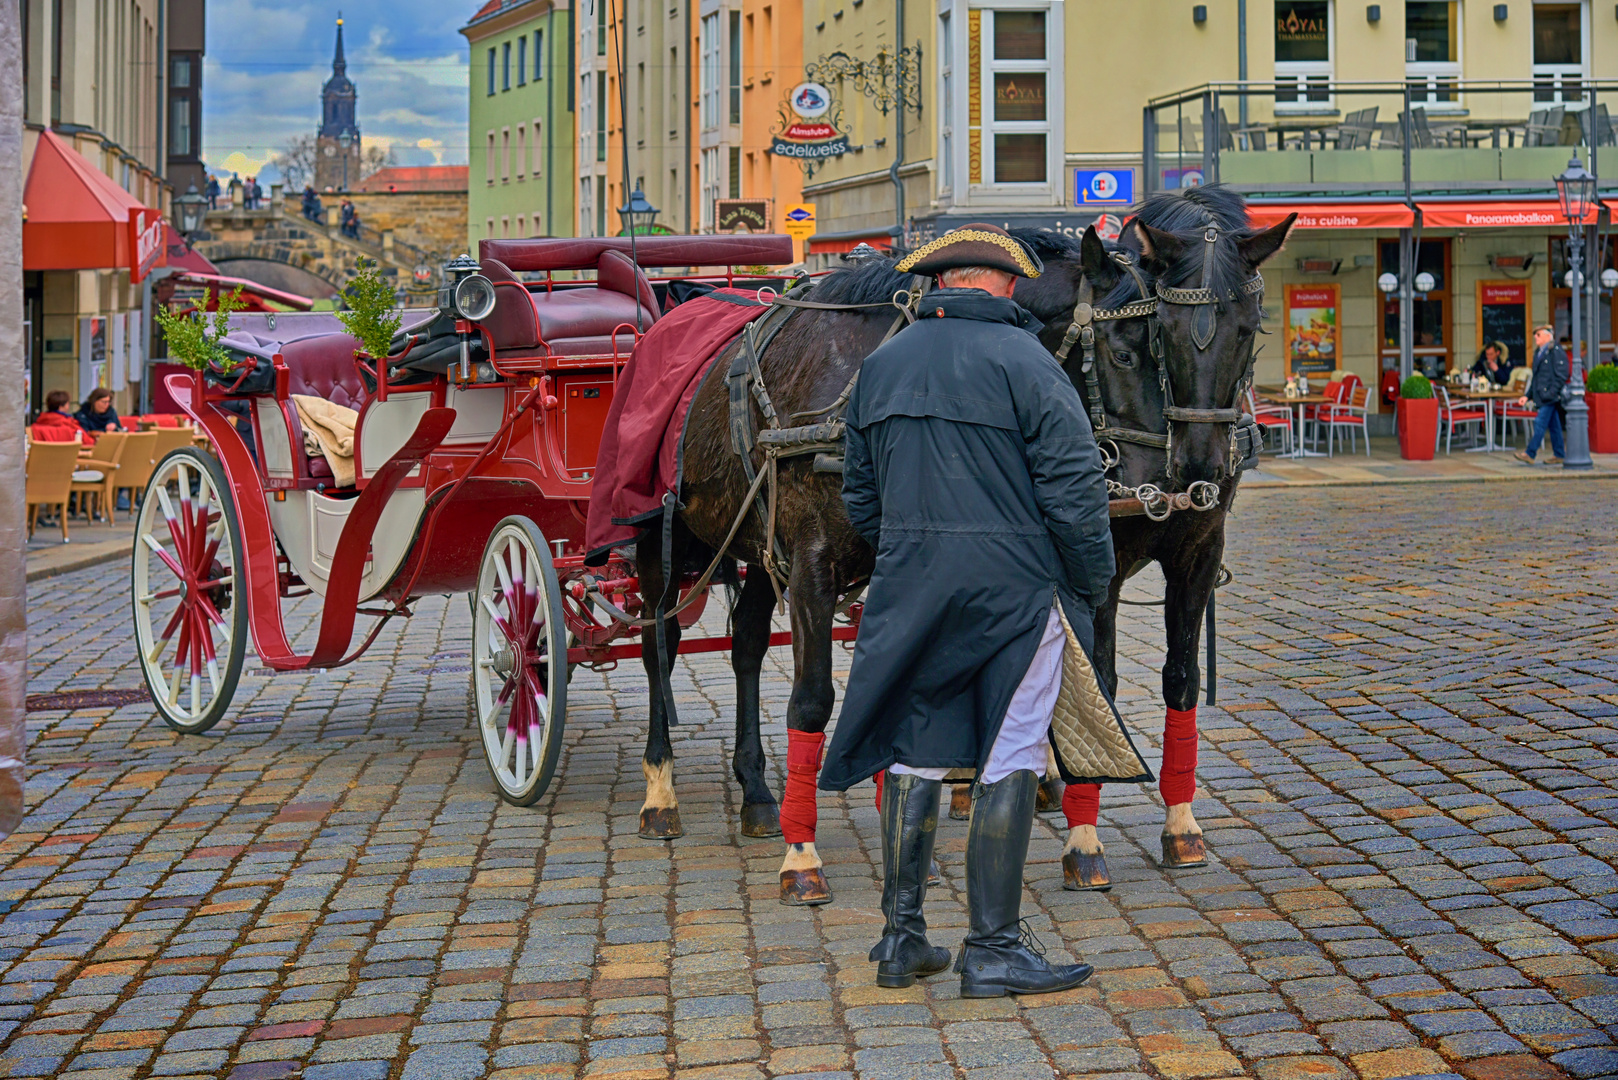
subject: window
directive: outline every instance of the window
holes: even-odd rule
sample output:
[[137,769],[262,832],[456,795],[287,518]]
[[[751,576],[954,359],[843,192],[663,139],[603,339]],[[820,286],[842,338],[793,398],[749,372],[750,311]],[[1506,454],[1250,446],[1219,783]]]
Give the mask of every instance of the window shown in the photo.
[[[1449,240],[1424,238],[1419,247],[1414,273],[1428,272],[1434,277],[1435,289],[1425,294],[1415,294],[1412,312],[1412,338],[1416,369],[1432,377],[1441,377],[1448,370],[1451,341],[1450,324],[1452,307],[1448,276],[1449,264]],[[1382,296],[1383,318],[1383,356],[1396,356],[1399,352],[1399,302],[1397,293]],[[1378,243],[1379,272],[1399,272],[1399,241],[1391,240]]]
[[596,202],[595,209],[596,215],[595,236],[608,236],[606,221],[607,206],[608,202],[605,176],[597,176],[596,181]]
[[644,63],[638,63],[636,71],[637,125],[636,129],[638,145],[644,145],[646,126],[646,72]]
[[608,125],[607,81],[604,73],[596,72],[596,160],[602,162],[607,160],[608,147],[607,138]]
[[519,181],[524,177],[528,160],[525,140],[526,130],[524,125],[518,124],[515,129],[514,173]]
[[954,96],[952,22],[949,13],[940,16],[939,31],[940,83],[939,89],[941,106],[940,147],[940,192],[950,192],[953,187],[953,164],[954,142],[953,138]]
[[192,105],[190,97],[176,97],[171,99],[170,137],[168,156],[177,158],[193,156],[194,152],[192,137]]
[[607,54],[608,26],[607,0],[593,0],[596,6],[597,24],[597,55],[605,56]]
[[1460,74],[1458,42],[1458,3],[1453,0],[1430,2],[1411,0],[1405,4],[1406,19],[1405,42],[1406,77],[1411,86],[1412,101],[1432,106],[1455,102]]
[[1047,91],[1048,72],[1047,11],[995,11],[990,23],[989,78],[993,94],[988,120],[993,151],[992,182],[997,184],[1042,183],[1048,182],[1048,145],[1050,126]]
[[501,144],[500,175],[502,183],[509,183],[511,173],[511,133],[509,128],[503,128],[501,134]]
[[1275,28],[1274,37],[1276,84],[1276,107],[1280,110],[1304,111],[1329,107],[1331,100],[1328,85],[1332,77],[1332,12],[1329,0],[1276,0],[1274,7]]
[[501,238],[510,238],[510,218],[507,216],[502,216],[501,221]]
[[544,128],[542,119],[536,117],[532,123],[532,148],[530,173],[537,179],[544,176]]
[[728,156],[728,198],[741,198],[741,149],[737,146],[730,146]]
[[502,45],[502,70],[501,87],[502,91],[508,91],[511,87],[511,43],[507,42]]
[[719,147],[712,147],[701,150],[699,211],[702,231],[711,232],[715,225],[714,215],[715,201],[719,196]]
[[484,164],[486,183],[490,185],[494,184],[496,179],[495,166],[495,156],[496,132],[491,128],[487,133],[486,140],[486,150]]
[[517,39],[517,86],[523,86],[527,83],[526,73],[527,35],[520,35]]
[[719,108],[718,89],[720,81],[720,37],[719,13],[715,12],[702,18],[700,32],[701,61],[700,74],[701,118],[703,129],[713,129],[719,126]]
[[487,95],[492,96],[496,91],[496,50],[491,46],[487,51]]
[[1540,102],[1575,102],[1581,100],[1581,92],[1576,84],[1584,78],[1584,47],[1581,4],[1538,4],[1533,6],[1533,74],[1535,86],[1534,100]]
[[741,121],[742,74],[742,59],[741,12],[732,9],[729,13],[729,39],[728,46],[729,68],[728,76],[729,98],[729,123],[738,125]]
[[585,177],[580,180],[579,197],[579,220],[578,233],[582,236],[595,235],[591,230],[594,218],[593,211],[593,201],[594,185],[591,177]]
[[191,87],[191,60],[189,56],[174,56],[171,62],[171,75],[170,84],[172,89],[186,89]]
[[544,30],[536,30],[534,34],[533,65],[533,79],[538,81],[544,78]]
[[491,217],[486,220],[486,237],[491,239],[496,238],[495,220]]
[[525,215],[519,214],[515,218],[516,226],[516,234],[519,239],[527,235],[525,223]]

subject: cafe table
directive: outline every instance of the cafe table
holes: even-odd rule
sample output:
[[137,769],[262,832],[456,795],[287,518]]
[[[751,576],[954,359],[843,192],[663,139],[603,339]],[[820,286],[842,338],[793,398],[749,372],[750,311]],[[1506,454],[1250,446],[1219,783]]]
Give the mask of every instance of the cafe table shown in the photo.
[[1255,389],[1255,395],[1265,403],[1295,408],[1295,431],[1292,451],[1278,456],[1297,459],[1328,455],[1321,452],[1306,449],[1303,439],[1304,427],[1304,414],[1306,407],[1313,405],[1317,406],[1337,403],[1334,399],[1322,394],[1313,393],[1288,396],[1283,392],[1259,389]]
[[[1494,418],[1498,402],[1514,401],[1522,396],[1522,392],[1499,387],[1481,391],[1470,390],[1464,387],[1445,384],[1445,388],[1452,399],[1471,402],[1481,402],[1485,409],[1485,445],[1468,448],[1465,452],[1490,452],[1505,449],[1504,442],[1497,446],[1494,439]],[[1502,434],[1505,426],[1502,422]]]

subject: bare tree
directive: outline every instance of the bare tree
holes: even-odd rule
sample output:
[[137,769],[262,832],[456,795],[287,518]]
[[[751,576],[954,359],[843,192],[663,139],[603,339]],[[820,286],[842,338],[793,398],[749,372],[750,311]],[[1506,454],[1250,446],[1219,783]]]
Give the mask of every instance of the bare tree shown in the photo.
[[360,168],[361,179],[367,178],[381,169],[398,166],[398,159],[395,149],[391,146],[384,148],[375,144],[364,149],[361,159]]
[[315,174],[316,152],[316,137],[310,133],[292,138],[271,161],[282,174],[285,191],[296,191],[313,182]]

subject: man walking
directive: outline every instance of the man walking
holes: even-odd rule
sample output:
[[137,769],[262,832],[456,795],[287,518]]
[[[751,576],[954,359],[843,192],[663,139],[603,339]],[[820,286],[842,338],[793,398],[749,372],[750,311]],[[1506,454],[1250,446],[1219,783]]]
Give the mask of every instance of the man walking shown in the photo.
[[887,770],[882,796],[884,936],[871,953],[880,986],[899,987],[946,968],[950,954],[929,944],[922,912],[943,780],[952,769],[977,770],[966,863],[970,929],[957,964],[963,998],[1051,992],[1077,986],[1092,974],[1089,964],[1048,964],[1031,934],[1019,932],[1023,869],[1062,671],[1065,629],[1053,596],[1078,636],[1092,641],[1091,610],[1106,597],[1114,571],[1103,463],[1078,393],[1060,366],[1035,338],[1040,323],[1011,299],[1016,277],[1037,277],[1042,267],[1029,249],[993,225],[972,224],[927,244],[897,264],[899,270],[939,277],[941,288],[920,298],[917,321],[867,357],[849,403],[843,496],[853,525],[877,549],[847,694],[819,784],[838,791]]
[[1548,430],[1553,454],[1545,463],[1553,465],[1561,464],[1565,453],[1561,415],[1561,397],[1563,389],[1569,382],[1571,369],[1568,354],[1559,346],[1553,344],[1553,327],[1541,324],[1534,332],[1535,350],[1532,366],[1532,378],[1526,395],[1518,400],[1519,406],[1525,407],[1532,403],[1538,410],[1533,432],[1525,451],[1517,451],[1514,457],[1525,463],[1534,464],[1538,450]]

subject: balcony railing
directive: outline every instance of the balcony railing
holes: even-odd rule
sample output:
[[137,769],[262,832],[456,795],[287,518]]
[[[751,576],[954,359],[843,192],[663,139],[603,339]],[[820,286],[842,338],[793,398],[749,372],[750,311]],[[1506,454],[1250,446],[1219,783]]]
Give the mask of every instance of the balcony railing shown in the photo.
[[1618,144],[1618,81],[1561,80],[1551,94],[1542,79],[1516,82],[1466,80],[1446,74],[1413,75],[1405,82],[1337,82],[1315,76],[1260,83],[1213,83],[1149,101],[1143,113],[1145,191],[1224,181],[1252,195],[1400,195],[1446,193],[1548,193],[1575,149],[1594,173],[1600,149]]

